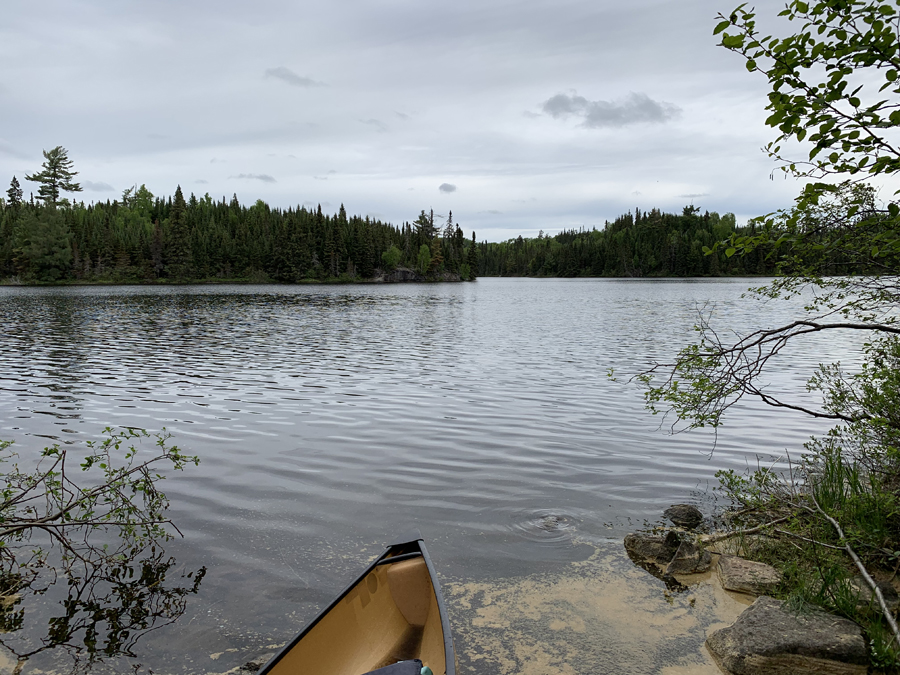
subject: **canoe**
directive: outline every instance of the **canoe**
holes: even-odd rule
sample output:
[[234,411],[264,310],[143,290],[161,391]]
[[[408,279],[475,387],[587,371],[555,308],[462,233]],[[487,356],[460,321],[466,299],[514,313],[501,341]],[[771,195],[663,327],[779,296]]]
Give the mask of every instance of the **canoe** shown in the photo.
[[362,675],[383,669],[378,675],[428,674],[427,668],[436,675],[456,675],[455,656],[447,612],[433,564],[420,534],[416,531],[387,546],[384,552],[373,562],[329,605],[259,671],[259,675]]

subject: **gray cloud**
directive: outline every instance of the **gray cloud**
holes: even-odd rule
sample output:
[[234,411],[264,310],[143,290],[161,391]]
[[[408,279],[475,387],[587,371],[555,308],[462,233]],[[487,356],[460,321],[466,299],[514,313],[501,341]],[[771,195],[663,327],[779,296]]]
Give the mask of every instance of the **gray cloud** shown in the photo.
[[388,131],[388,127],[384,123],[379,120],[375,119],[369,119],[367,120],[358,120],[362,123],[374,127],[379,133],[383,133]]
[[394,111],[395,116],[403,120],[409,120],[410,116],[407,114],[398,111]]
[[286,67],[282,67],[270,68],[265,71],[265,77],[278,79],[288,84],[293,86],[305,88],[325,86],[324,83],[316,81],[311,78],[299,75]]
[[208,181],[204,179],[199,179],[195,181],[195,184],[208,184]]
[[681,194],[676,197],[683,198],[690,198],[690,199],[702,197],[709,196],[710,193],[691,193],[687,194]]
[[456,191],[457,189],[456,185],[447,183],[442,183],[438,188],[441,192],[446,193],[451,193]]
[[241,173],[241,174],[229,176],[229,179],[248,179],[257,180],[268,183],[275,183],[277,182],[275,178],[269,175],[265,174],[249,174]]
[[115,188],[107,183],[103,182],[94,182],[86,180],[82,180],[80,184],[85,190],[97,192],[104,192],[115,191]]
[[681,109],[673,104],[654,100],[645,94],[632,92],[626,98],[616,101],[591,101],[573,91],[572,94],[557,94],[543,103],[542,109],[545,114],[557,119],[572,116],[582,117],[581,126],[590,128],[619,127],[640,123],[662,123],[674,119],[681,113]]

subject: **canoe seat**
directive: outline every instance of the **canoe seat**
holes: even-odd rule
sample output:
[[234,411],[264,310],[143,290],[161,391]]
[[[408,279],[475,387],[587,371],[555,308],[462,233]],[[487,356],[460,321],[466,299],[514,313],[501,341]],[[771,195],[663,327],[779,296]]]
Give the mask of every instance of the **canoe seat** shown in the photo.
[[364,675],[420,675],[422,668],[422,661],[417,659],[403,661],[363,674]]

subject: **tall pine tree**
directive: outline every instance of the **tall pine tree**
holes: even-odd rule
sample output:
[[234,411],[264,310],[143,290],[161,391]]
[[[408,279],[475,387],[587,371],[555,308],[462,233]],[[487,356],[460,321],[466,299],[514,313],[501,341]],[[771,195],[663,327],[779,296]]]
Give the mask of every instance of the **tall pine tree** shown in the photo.
[[73,162],[68,156],[66,149],[61,146],[57,146],[49,151],[42,151],[45,160],[42,166],[42,171],[30,175],[26,174],[25,179],[30,181],[39,183],[38,197],[47,205],[58,205],[61,201],[59,196],[61,191],[70,192],[82,192],[81,186],[72,180],[78,173],[72,170]]

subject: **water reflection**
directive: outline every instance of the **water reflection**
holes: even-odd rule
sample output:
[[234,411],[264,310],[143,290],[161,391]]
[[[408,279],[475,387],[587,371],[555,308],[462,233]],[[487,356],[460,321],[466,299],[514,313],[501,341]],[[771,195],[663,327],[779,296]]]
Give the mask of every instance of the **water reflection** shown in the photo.
[[123,657],[136,657],[135,646],[147,634],[175,621],[184,614],[189,596],[197,594],[207,569],[187,571],[162,550],[153,548],[115,565],[88,565],[59,575],[53,567],[7,569],[0,577],[0,644],[15,663],[12,673],[18,675],[30,660],[45,652],[56,651],[41,664],[62,672],[89,673],[102,662]]

